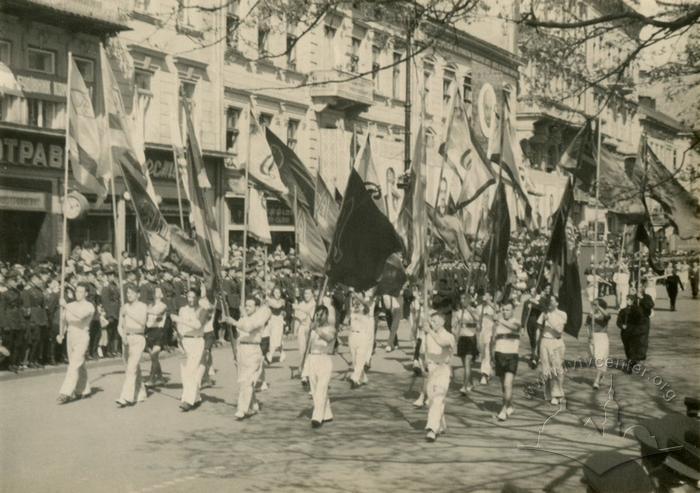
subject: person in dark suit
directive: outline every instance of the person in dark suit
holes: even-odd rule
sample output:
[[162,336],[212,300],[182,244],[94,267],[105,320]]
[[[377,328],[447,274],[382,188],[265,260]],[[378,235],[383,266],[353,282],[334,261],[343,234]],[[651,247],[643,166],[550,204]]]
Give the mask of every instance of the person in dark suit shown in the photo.
[[22,361],[25,349],[25,344],[24,321],[21,315],[21,304],[20,291],[18,288],[18,281],[19,273],[15,271],[9,271],[6,277],[6,281],[7,289],[2,297],[4,310],[4,330],[3,337],[4,345],[10,350],[9,365],[9,370],[15,372],[21,369]]
[[35,368],[43,367],[42,356],[44,352],[44,348],[48,340],[48,319],[44,301],[44,289],[37,273],[32,273],[30,277],[27,285],[21,294],[21,301],[26,328],[27,344],[29,350],[28,359],[28,367]]
[[675,312],[676,308],[676,301],[678,294],[678,288],[684,291],[684,287],[678,274],[675,268],[665,277],[665,283],[670,303],[670,310]]
[[645,293],[642,287],[637,293],[633,289],[628,297],[628,305],[618,313],[617,326],[622,330],[621,337],[628,362],[626,369],[627,372],[631,372],[633,367],[638,363],[646,360],[648,348],[648,344],[650,328],[650,317],[654,304],[652,297]]

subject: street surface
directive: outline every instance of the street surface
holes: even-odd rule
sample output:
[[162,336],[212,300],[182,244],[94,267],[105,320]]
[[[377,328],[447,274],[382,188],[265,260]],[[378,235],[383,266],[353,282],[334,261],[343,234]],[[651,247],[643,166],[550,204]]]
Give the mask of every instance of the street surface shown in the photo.
[[[145,403],[119,410],[114,403],[123,381],[123,366],[119,360],[89,364],[89,376],[95,393],[91,398],[59,407],[55,402],[64,372],[43,372],[0,380],[0,441],[2,448],[0,492],[85,492],[224,491],[249,492],[312,491],[366,492],[387,491],[499,491],[506,482],[534,491],[584,491],[581,463],[592,451],[617,450],[634,457],[638,450],[637,441],[621,436],[640,420],[672,412],[684,412],[683,397],[700,395],[700,323],[698,319],[700,304],[682,292],[677,312],[666,311],[668,303],[662,286],[652,324],[649,353],[644,375],[627,375],[611,369],[599,392],[590,388],[595,369],[572,367],[566,377],[567,406],[562,410],[542,400],[536,374],[521,357],[515,385],[515,414],[504,424],[494,420],[500,406],[500,387],[496,380],[476,388],[467,398],[460,396],[461,371],[446,402],[447,432],[432,444],[424,440],[425,411],[412,407],[421,383],[409,371],[411,348],[406,325],[400,330],[401,350],[387,354],[379,347],[372,363],[369,385],[353,391],[344,379],[349,353],[344,345],[335,359],[330,393],[335,420],[314,431],[310,427],[311,400],[296,380],[290,380],[290,367],[299,363],[295,339],[287,339],[287,360],[266,370],[271,389],[258,394],[264,405],[261,413],[240,423],[234,419],[237,385],[230,347],[215,348],[216,386],[202,391],[204,402],[195,412],[183,413],[178,409],[180,390],[179,353],[164,360],[163,367],[171,379],[168,385],[150,395]],[[586,332],[577,341],[566,335],[567,360],[588,359]],[[612,359],[624,357],[614,318],[610,330]],[[521,341],[521,356],[529,352],[526,335]],[[149,364],[144,357],[141,370],[147,372]],[[380,331],[380,342],[388,332]]]

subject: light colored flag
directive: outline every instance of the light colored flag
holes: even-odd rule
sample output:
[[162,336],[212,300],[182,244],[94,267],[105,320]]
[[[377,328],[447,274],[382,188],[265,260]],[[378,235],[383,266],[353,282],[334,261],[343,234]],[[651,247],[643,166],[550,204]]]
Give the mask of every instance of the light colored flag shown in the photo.
[[371,195],[375,203],[381,212],[388,217],[386,203],[384,199],[385,192],[382,188],[381,184],[385,181],[381,177],[378,166],[375,162],[373,154],[370,135],[368,134],[360,150],[355,159],[354,168],[362,179],[366,188]]
[[257,120],[256,116],[251,107],[250,115],[250,135],[249,144],[250,148],[248,153],[250,158],[247,163],[249,175],[262,186],[278,194],[285,194],[289,191],[282,181],[278,168],[267,141],[266,135],[264,130]]
[[327,251],[320,230],[308,211],[301,207],[295,207],[295,232],[297,236],[297,243],[299,247],[298,257],[304,267],[316,273],[324,273],[327,256]]
[[460,186],[459,193],[454,199],[456,207],[462,207],[473,201],[487,188],[496,181],[488,162],[476,146],[467,112],[467,111],[458,92],[455,99],[459,102],[454,104],[446,139],[442,152],[446,165],[458,177]]
[[322,236],[327,239],[327,243],[331,242],[338,220],[340,209],[333,196],[320,173],[319,173],[316,180],[314,208],[314,218],[317,223]]
[[69,150],[70,162],[74,178],[84,188],[98,195],[98,201],[104,200],[108,190],[99,171],[99,165],[102,149],[102,136],[100,132],[100,122],[95,116],[90,93],[86,86],[77,66],[71,56],[71,74],[69,83],[70,91],[69,124]]
[[248,226],[248,233],[253,236],[256,240],[267,244],[271,244],[271,233],[267,213],[267,204],[264,194],[258,192],[255,187],[250,187],[249,191]]

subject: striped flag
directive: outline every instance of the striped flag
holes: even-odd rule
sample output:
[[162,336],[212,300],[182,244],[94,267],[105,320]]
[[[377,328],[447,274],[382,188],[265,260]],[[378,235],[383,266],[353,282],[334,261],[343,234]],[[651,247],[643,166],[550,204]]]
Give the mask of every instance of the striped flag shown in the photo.
[[90,93],[74,60],[70,56],[71,64],[69,86],[70,90],[69,125],[69,152],[71,168],[75,179],[82,187],[98,195],[98,201],[102,201],[107,194],[107,188],[100,173],[99,166],[102,149],[102,138],[99,121],[95,116]]

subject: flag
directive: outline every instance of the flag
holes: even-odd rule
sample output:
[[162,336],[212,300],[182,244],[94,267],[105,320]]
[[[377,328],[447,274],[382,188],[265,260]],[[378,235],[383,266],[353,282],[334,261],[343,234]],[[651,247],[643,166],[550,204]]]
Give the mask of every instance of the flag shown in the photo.
[[106,173],[111,175],[113,166],[123,177],[124,183],[131,198],[137,220],[146,238],[152,258],[156,262],[163,262],[167,257],[170,250],[170,228],[159,210],[154,197],[148,192],[149,182],[132,144],[127,115],[124,109],[122,96],[103,47],[101,45],[102,89],[106,128],[105,143],[105,161],[109,163]]
[[637,164],[634,169],[633,176],[642,189],[642,198],[644,202],[644,196],[649,196],[659,203],[677,231],[679,237],[683,239],[696,238],[700,236],[700,201],[686,190],[676,177],[658,158],[643,137],[642,143]]
[[570,172],[577,179],[576,184],[578,188],[588,193],[594,193],[594,184],[596,180],[597,168],[597,139],[596,132],[594,132],[591,120],[587,120],[585,124],[575,136],[561,157],[559,163],[560,167]]
[[340,210],[335,198],[331,193],[320,173],[317,176],[316,181],[314,207],[314,218],[317,223],[322,236],[328,240],[327,243],[329,243],[333,236],[338,219]]
[[489,140],[489,149],[488,154],[491,160],[502,168],[506,173],[509,179],[509,183],[522,199],[525,205],[525,215],[530,218],[531,212],[531,207],[523,181],[520,175],[519,154],[516,149],[518,142],[515,132],[508,117],[507,107],[504,103],[503,114],[503,118],[499,115],[495,113],[495,120],[494,129]]
[[[556,293],[560,309],[567,313],[567,320],[564,331],[577,339],[583,320],[582,297],[577,255],[576,233],[570,214],[574,201],[574,192],[573,183],[569,181],[553,220],[552,234],[547,253],[546,260],[552,263],[550,284],[551,283],[552,293]],[[544,280],[540,280],[543,285]]]
[[410,182],[408,190],[404,195],[402,207],[399,213],[397,224],[397,231],[404,241],[404,254],[408,264],[408,272],[414,276],[417,272],[425,251],[427,231],[426,188],[425,157],[425,135],[422,125],[418,130],[413,155],[412,166],[410,172]]
[[379,174],[378,168],[374,160],[372,149],[370,136],[368,134],[362,147],[356,157],[353,167],[363,181],[366,189],[370,194],[377,207],[386,216],[388,212],[383,197],[385,193],[382,189],[381,185],[382,181]]
[[266,188],[277,194],[287,194],[289,190],[285,186],[280,177],[278,166],[275,165],[275,159],[268,144],[264,131],[258,122],[254,114],[251,109],[250,115],[251,123],[250,127],[249,152],[250,159],[246,164],[249,173],[252,178]]
[[631,170],[626,169],[624,157],[613,152],[601,145],[600,153],[599,174],[598,180],[600,189],[598,194],[599,201],[610,211],[622,216],[626,222],[636,222],[643,221],[646,213],[641,197],[640,186],[629,174]]
[[314,211],[315,181],[306,167],[297,156],[295,152],[284,143],[268,128],[266,128],[266,139],[277,167],[277,171],[282,182],[288,191],[285,197],[282,197],[291,208],[292,204],[292,197],[296,195],[297,206],[305,208],[309,212]]
[[329,266],[327,274],[331,283],[340,283],[353,287],[360,292],[376,285],[383,271],[386,260],[393,253],[401,251],[402,246],[400,238],[387,218],[377,206],[371,194],[357,171],[352,169],[345,192],[343,205],[329,255]]
[[267,244],[271,244],[271,236],[270,227],[268,221],[266,200],[263,194],[259,193],[256,188],[250,186],[248,198],[249,199],[248,218],[248,233],[253,236],[256,240]]
[[489,238],[482,254],[485,258],[487,266],[487,274],[490,287],[493,292],[504,289],[507,282],[508,274],[508,251],[510,236],[510,217],[508,209],[504,183],[500,182],[498,186],[489,212],[488,221],[488,226]]
[[324,273],[327,256],[327,251],[320,230],[313,219],[310,212],[302,207],[294,207],[295,221],[295,231],[297,238],[297,244],[299,248],[298,255],[300,261],[305,268],[317,273]]
[[634,230],[625,238],[626,252],[631,255],[638,254],[640,248],[640,244],[644,244],[647,248],[648,252],[648,262],[650,266],[658,276],[665,273],[664,268],[657,263],[655,257],[658,250],[658,245],[654,231],[649,217],[646,222],[635,225]]
[[189,272],[199,273],[203,274],[209,272],[209,268],[206,263],[201,253],[199,244],[177,225],[169,224],[168,227],[169,231],[170,249],[167,259],[178,267]]
[[402,289],[407,280],[406,272],[402,263],[400,254],[396,253],[392,253],[387,259],[377,283],[377,288],[375,294],[379,295],[384,294],[388,294],[397,298],[401,293]]
[[69,85],[70,91],[69,124],[69,150],[70,162],[74,178],[84,188],[98,195],[98,201],[102,201],[107,194],[107,188],[100,173],[99,166],[102,148],[102,136],[100,132],[101,125],[94,112],[90,93],[72,56]]
[[134,91],[134,95],[131,114],[129,115],[128,128],[130,132],[130,137],[137,160],[141,163],[144,174],[147,180],[147,190],[154,200],[156,200],[157,195],[151,179],[149,171],[146,163],[145,152],[143,112],[145,109],[141,108],[138,91]]
[[427,214],[433,228],[440,238],[450,250],[459,254],[465,263],[470,261],[472,256],[470,248],[468,246],[462,221],[457,215],[449,214],[441,214],[433,208],[427,205]]
[[223,246],[214,217],[214,211],[212,203],[207,195],[212,187],[207,175],[197,137],[191,117],[190,108],[185,108],[186,127],[187,173],[192,223],[201,253],[207,264],[208,272],[213,277],[214,287],[218,289],[221,285],[219,276]]
[[470,203],[495,181],[492,170],[488,165],[488,160],[484,159],[483,152],[476,146],[466,110],[459,94],[457,94],[459,102],[454,104],[446,139],[441,153],[446,163],[460,179],[460,191],[456,199],[456,206],[460,208]]

